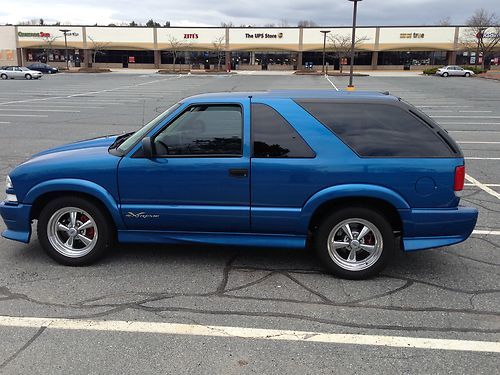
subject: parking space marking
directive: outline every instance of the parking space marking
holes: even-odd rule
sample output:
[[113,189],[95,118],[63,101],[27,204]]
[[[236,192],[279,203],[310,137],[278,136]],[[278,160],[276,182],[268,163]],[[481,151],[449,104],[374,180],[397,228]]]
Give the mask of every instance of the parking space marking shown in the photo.
[[[500,200],[500,193],[499,193],[487,186],[488,185],[483,184],[471,176],[467,174],[466,173],[465,178],[466,180],[473,184],[487,193],[495,197]],[[495,158],[499,160],[500,160],[500,158]]]
[[466,160],[500,160],[500,157],[465,157]]
[[12,122],[0,121],[0,124],[9,124]]
[[[440,125],[500,125],[500,123],[496,122],[439,122]],[[476,130],[460,130],[463,131],[478,131]],[[494,131],[493,131],[491,132],[496,132]]]
[[[485,186],[492,187],[500,187],[500,184],[484,184]],[[471,183],[466,183],[463,185],[468,186],[476,186],[475,184]]]
[[22,108],[21,109],[15,108],[0,108],[0,111],[15,111],[34,112],[55,112],[74,113],[79,113],[82,111],[77,110],[57,109],[42,109]]
[[500,230],[475,230],[471,233],[473,234],[482,235],[499,235],[500,237]]
[[339,90],[336,86],[325,73],[325,77],[328,81],[335,89],[336,91],[340,91]]
[[434,116],[435,115],[429,117],[436,118],[461,118],[480,119],[480,118],[487,119],[500,119],[500,116],[469,116],[451,115],[442,115]]
[[464,105],[465,106],[457,105],[418,105],[415,107],[420,108],[461,108],[470,107],[472,106]]
[[39,115],[21,114],[0,114],[0,117],[48,117],[48,115]]
[[459,144],[500,144],[500,142],[498,141],[458,141]]
[[225,326],[218,326],[156,322],[134,321],[113,321],[48,318],[0,316],[0,326],[7,327],[32,328],[39,328],[46,327],[46,329],[112,332],[161,334],[168,335],[218,337],[240,339],[251,339],[277,341],[292,341],[333,344],[373,346],[419,349],[479,352],[500,353],[500,342],[451,339],[440,339],[416,337],[354,334],[341,334],[306,331],[298,331]]

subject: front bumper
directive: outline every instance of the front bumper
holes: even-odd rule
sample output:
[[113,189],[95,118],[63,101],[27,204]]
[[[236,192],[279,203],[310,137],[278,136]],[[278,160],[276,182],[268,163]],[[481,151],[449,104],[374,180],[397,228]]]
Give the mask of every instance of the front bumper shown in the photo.
[[403,247],[405,251],[412,251],[451,245],[464,241],[470,236],[476,224],[478,216],[478,212],[475,208],[465,207],[457,207],[448,209],[412,209],[399,211],[403,224]]
[[6,225],[7,229],[3,231],[1,235],[5,238],[22,242],[27,243],[29,242],[31,235],[31,222],[30,217],[31,205],[23,204],[13,204],[5,202],[0,202],[0,214]]

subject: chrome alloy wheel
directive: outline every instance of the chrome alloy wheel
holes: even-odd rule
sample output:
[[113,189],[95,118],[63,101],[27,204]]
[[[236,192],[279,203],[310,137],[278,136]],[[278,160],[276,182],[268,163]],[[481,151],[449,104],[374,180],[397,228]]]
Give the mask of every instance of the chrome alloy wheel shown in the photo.
[[380,258],[383,248],[383,242],[382,235],[378,228],[373,224],[366,220],[358,218],[351,218],[343,221],[336,225],[330,233],[328,237],[328,252],[331,258],[337,265],[346,270],[353,271],[361,271],[371,267]]
[[54,249],[62,255],[71,258],[77,258],[82,257],[90,253],[97,243],[98,235],[98,230],[95,220],[85,211],[79,208],[73,207],[65,207],[56,211],[50,218],[47,225],[47,236],[50,243]]

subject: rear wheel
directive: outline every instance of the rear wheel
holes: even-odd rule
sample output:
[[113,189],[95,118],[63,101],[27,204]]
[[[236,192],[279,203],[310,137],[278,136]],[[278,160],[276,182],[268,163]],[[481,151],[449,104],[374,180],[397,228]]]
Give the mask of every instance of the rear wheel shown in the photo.
[[445,72],[442,74],[442,77],[448,77],[449,75],[449,73]]
[[338,276],[349,279],[363,279],[376,275],[387,265],[394,251],[395,245],[393,230],[387,219],[377,211],[360,207],[341,209],[325,219],[320,225],[314,239],[315,248],[324,265],[329,271]]
[[32,79],[32,75],[30,74],[26,74],[25,77],[27,80],[31,80]]
[[111,245],[112,233],[112,226],[102,209],[90,201],[75,197],[64,197],[52,201],[47,204],[40,214],[37,228],[39,241],[48,255],[61,264],[73,266],[79,266],[91,264],[103,256]]

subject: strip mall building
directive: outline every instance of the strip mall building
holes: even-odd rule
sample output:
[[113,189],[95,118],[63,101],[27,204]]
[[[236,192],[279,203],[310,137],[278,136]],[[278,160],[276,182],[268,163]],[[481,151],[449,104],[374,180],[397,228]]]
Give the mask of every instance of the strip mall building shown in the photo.
[[[320,66],[322,62],[323,40],[322,30],[328,30],[330,36],[344,37],[350,35],[350,27],[296,28],[260,28],[136,27],[64,26],[24,26],[0,26],[0,65],[26,65],[35,61],[47,62],[55,66],[65,66],[65,38],[61,29],[67,29],[66,41],[71,66],[88,66],[95,60],[92,66],[116,68],[168,68],[172,66],[175,51],[176,63],[192,69],[218,65],[219,57],[223,66],[230,63],[233,70],[284,70],[299,69],[306,65]],[[462,41],[471,35],[466,26],[428,26],[390,27],[357,27],[356,36],[362,39],[356,49],[355,69],[421,69],[428,66],[452,64],[466,65],[475,63],[476,55],[472,48],[468,52]],[[327,38],[327,62],[338,69],[340,56],[334,53]],[[499,66],[500,50],[496,50],[488,63],[494,68]]]

